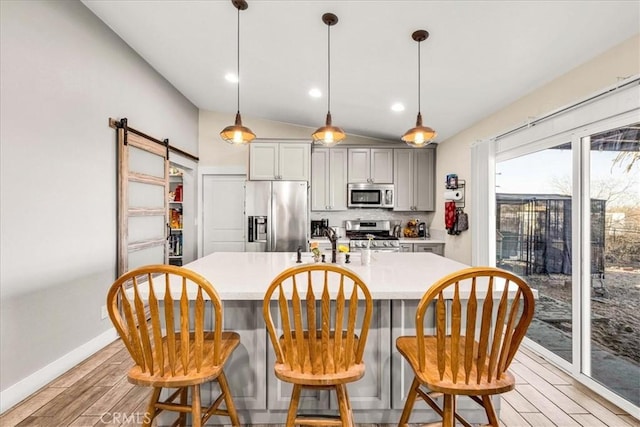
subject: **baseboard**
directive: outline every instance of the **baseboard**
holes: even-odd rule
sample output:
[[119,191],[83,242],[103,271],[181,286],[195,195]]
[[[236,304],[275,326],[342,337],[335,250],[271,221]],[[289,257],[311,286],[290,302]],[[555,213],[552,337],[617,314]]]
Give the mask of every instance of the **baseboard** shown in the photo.
[[114,328],[110,329],[68,353],[46,366],[30,375],[17,383],[0,392],[0,415],[59,376],[72,368],[109,344],[117,338],[117,334]]

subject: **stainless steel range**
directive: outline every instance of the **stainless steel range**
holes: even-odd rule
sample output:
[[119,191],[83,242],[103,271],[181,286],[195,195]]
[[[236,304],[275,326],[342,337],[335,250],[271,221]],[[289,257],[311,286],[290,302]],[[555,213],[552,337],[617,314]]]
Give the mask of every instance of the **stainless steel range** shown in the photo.
[[386,220],[346,220],[345,225],[346,238],[349,238],[350,252],[357,252],[364,248],[366,248],[369,240],[369,236],[373,236],[369,247],[375,251],[400,252],[399,242],[398,238],[391,235],[392,225],[392,221]]

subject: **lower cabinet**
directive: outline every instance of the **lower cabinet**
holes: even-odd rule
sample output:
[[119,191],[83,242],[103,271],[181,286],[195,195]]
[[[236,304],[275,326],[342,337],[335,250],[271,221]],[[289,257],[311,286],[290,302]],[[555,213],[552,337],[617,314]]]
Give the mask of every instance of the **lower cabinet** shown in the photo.
[[427,252],[436,254],[444,257],[444,243],[400,243],[400,252]]
[[438,255],[444,256],[444,243],[413,243],[413,252],[427,252],[434,253]]
[[[360,410],[386,410],[390,408],[390,395],[389,391],[390,383],[389,373],[387,364],[390,356],[390,300],[375,300],[364,358],[366,369],[364,377],[348,386],[348,391],[352,407],[355,411]],[[288,409],[292,391],[292,385],[277,379],[273,371],[275,356],[269,341],[267,347],[267,385],[268,405],[269,409],[284,410]],[[309,410],[338,409],[334,392],[322,390],[313,392],[307,390],[302,393],[300,408]],[[364,307],[359,311],[360,316],[364,311]]]
[[[415,314],[419,300],[374,300],[374,307],[365,354],[366,373],[363,378],[347,386],[356,421],[360,423],[398,423],[413,376],[411,368],[395,348],[395,340],[401,335],[415,335]],[[223,301],[224,329],[240,333],[241,341],[224,368],[241,421],[242,425],[284,423],[292,391],[291,385],[276,379],[274,372],[275,356],[266,332],[262,311],[262,301]],[[312,412],[337,410],[335,395],[325,390],[315,391],[305,391],[301,399],[300,409]],[[436,422],[440,418],[427,406],[418,402],[410,421],[414,423]],[[203,386],[203,404],[217,396],[219,387],[215,384]],[[476,409],[461,401],[459,407],[464,415],[475,414]],[[210,420],[213,424],[229,422],[224,418],[215,416]],[[427,319],[427,327],[433,328],[434,319]],[[205,395],[208,388],[209,400]]]

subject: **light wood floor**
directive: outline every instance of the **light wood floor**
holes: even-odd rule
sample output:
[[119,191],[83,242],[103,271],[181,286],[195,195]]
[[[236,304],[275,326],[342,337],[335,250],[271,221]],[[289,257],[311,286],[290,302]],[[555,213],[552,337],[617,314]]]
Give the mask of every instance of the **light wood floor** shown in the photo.
[[[44,426],[49,427],[68,426],[139,425],[131,420],[118,423],[111,419],[100,417],[106,413],[141,414],[145,412],[149,389],[127,383],[126,373],[132,361],[119,339],[0,416],[0,426]],[[617,427],[640,426],[640,422],[579,384],[563,372],[529,350],[522,348],[510,369],[517,378],[516,390],[503,394],[500,413],[501,422],[504,427],[535,426],[613,426]],[[370,423],[365,427],[376,427]]]

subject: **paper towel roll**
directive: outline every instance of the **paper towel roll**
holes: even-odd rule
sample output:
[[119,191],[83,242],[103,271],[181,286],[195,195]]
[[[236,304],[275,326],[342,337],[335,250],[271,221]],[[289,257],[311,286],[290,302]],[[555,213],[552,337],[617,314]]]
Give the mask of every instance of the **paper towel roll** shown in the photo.
[[457,201],[462,200],[463,196],[463,195],[462,191],[458,190],[448,190],[450,191],[445,191],[444,195],[444,199],[447,200],[453,200]]

